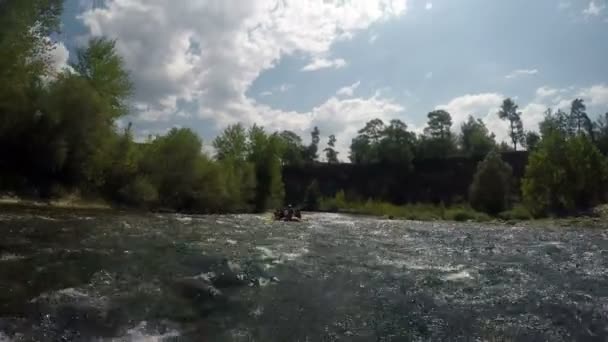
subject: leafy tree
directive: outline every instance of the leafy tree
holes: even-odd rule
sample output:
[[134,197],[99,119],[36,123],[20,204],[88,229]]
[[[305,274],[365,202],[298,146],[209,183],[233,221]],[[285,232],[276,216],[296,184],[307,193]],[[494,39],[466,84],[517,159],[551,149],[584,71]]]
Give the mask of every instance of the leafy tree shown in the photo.
[[283,150],[282,158],[283,164],[288,165],[303,165],[306,155],[306,148],[302,144],[302,139],[295,133],[291,131],[283,131],[278,135],[282,145],[282,152]]
[[311,130],[311,143],[306,150],[306,160],[309,162],[313,162],[317,160],[318,158],[318,146],[320,142],[320,133],[319,128],[315,126],[313,130],[312,132]]
[[592,137],[592,128],[591,121],[586,113],[586,107],[583,100],[578,98],[572,101],[571,106],[569,120],[570,125],[569,130],[570,134],[576,133],[580,134],[584,129],[588,135]]
[[197,200],[196,195],[200,185],[199,181],[203,162],[201,158],[202,141],[195,133],[188,129],[180,129],[174,128],[165,136],[157,137],[144,151],[141,168],[144,175],[148,176],[150,181],[158,190],[160,201],[162,205],[180,210],[191,209]]
[[359,135],[353,139],[350,148],[350,153],[349,158],[352,163],[358,164],[369,163],[373,161],[373,148],[370,141],[369,137],[365,135]]
[[417,150],[417,156],[420,158],[444,158],[452,154],[456,151],[456,143],[451,131],[452,120],[450,114],[443,110],[436,110],[428,114],[428,121],[427,126],[424,131],[426,133],[418,139]]
[[570,212],[577,209],[594,205],[604,198],[607,187],[607,162],[587,136],[578,136],[570,138],[558,131],[545,137],[537,149],[531,154],[524,178],[522,182],[522,190],[524,201],[531,212],[537,216],[544,215],[551,212],[556,213]]
[[257,212],[261,212],[269,208],[278,206],[283,203],[284,194],[284,190],[282,181],[280,155],[281,155],[281,145],[278,135],[267,135],[264,131],[262,127],[254,125],[249,131],[250,152],[248,158],[250,163],[254,165],[256,177],[256,184],[254,202],[254,208]]
[[407,131],[407,125],[400,120],[394,118],[390,123],[382,132],[382,139],[379,144],[378,151],[379,160],[383,162],[410,167],[413,159],[413,149],[415,141],[415,135],[412,133]]
[[326,154],[326,156],[327,162],[331,164],[335,164],[339,162],[338,159],[338,152],[334,149],[335,147],[336,139],[335,135],[329,135],[328,147],[323,150]]
[[469,116],[468,120],[461,125],[461,132],[459,137],[460,147],[463,153],[469,156],[484,156],[496,147],[495,135],[489,131],[481,119],[476,119],[471,116]]
[[385,127],[384,122],[379,119],[373,119],[366,123],[365,127],[358,131],[359,135],[352,140],[351,147],[350,157],[352,163],[374,163],[379,162],[379,144],[382,138]]
[[541,136],[537,133],[533,131],[528,131],[525,136],[525,145],[528,151],[532,151],[536,149],[541,140]]
[[126,101],[131,94],[133,86],[127,71],[124,68],[124,63],[121,57],[117,54],[114,41],[102,37],[91,39],[87,48],[79,50],[77,54],[78,62],[72,66],[80,75],[88,80],[91,85],[108,104],[107,110],[110,114],[110,118],[114,119],[127,114],[128,110]]
[[254,199],[256,184],[256,177],[255,166],[247,160],[250,153],[247,133],[241,124],[236,124],[228,127],[214,140],[213,145],[216,150],[216,158],[220,164],[221,176],[225,185],[223,193],[223,200],[225,209],[229,211],[245,211],[249,210]]
[[517,144],[523,144],[525,139],[524,135],[523,126],[521,119],[521,114],[518,110],[518,106],[514,103],[512,99],[508,98],[503,101],[501,108],[498,113],[500,119],[509,121],[510,125],[509,136],[511,139],[513,145],[513,149],[517,151]]
[[451,115],[447,111],[443,110],[436,110],[428,113],[428,121],[427,126],[424,133],[433,138],[438,139],[446,139],[451,137],[451,130],[452,122]]
[[384,122],[380,119],[374,119],[366,123],[365,127],[357,132],[361,135],[367,136],[370,141],[374,144],[378,144],[383,135],[385,128]]
[[490,214],[495,215],[507,209],[509,204],[510,188],[512,173],[511,167],[502,160],[499,153],[493,150],[486,157],[483,161],[478,164],[477,171],[470,189],[470,202],[474,209]]
[[599,117],[595,124],[596,128],[597,128],[596,133],[596,139],[595,143],[598,148],[604,155],[608,155],[608,112]]
[[228,126],[213,142],[213,146],[216,151],[216,158],[221,161],[229,159],[236,162],[243,162],[247,159],[248,150],[247,135],[243,126],[239,123],[234,125]]

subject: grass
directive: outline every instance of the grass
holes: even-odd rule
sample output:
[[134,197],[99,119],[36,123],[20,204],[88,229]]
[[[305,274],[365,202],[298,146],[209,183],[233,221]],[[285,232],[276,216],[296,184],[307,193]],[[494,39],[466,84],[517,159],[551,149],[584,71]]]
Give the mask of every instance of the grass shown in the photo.
[[389,203],[369,200],[365,202],[357,201],[347,201],[342,193],[338,193],[335,198],[326,198],[321,201],[321,209],[325,211],[359,214],[377,216],[400,218],[409,220],[428,221],[437,220],[462,221],[490,221],[492,217],[474,210],[469,205],[459,205],[446,208],[444,205],[420,204],[395,205]]

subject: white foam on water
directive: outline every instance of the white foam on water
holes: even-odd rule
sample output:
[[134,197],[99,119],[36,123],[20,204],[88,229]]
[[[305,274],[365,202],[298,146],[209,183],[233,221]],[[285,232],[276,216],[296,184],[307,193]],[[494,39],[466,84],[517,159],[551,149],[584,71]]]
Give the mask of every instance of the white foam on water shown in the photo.
[[227,243],[231,245],[236,245],[237,243],[237,241],[231,239],[227,239],[226,242]]
[[443,272],[453,272],[462,270],[464,267],[464,265],[451,266],[447,265],[435,265],[419,263],[413,262],[408,260],[398,259],[393,259],[383,258],[379,256],[376,256],[378,264],[386,266],[392,266],[400,268],[405,268],[415,270],[435,270]]
[[47,216],[39,215],[35,215],[34,217],[42,220],[49,221],[58,221],[57,219]]
[[268,259],[276,259],[277,257],[277,255],[272,251],[266,247],[259,246],[255,248],[262,252],[263,256]]
[[264,310],[264,307],[262,306],[258,306],[250,312],[250,315],[257,318],[258,317],[259,317],[263,314]]
[[133,328],[128,330],[125,336],[118,338],[114,338],[105,341],[118,342],[130,341],[133,342],[161,342],[169,338],[176,338],[180,336],[179,332],[175,330],[172,330],[164,334],[150,334],[147,330],[146,332],[147,322],[145,321]]
[[473,278],[469,272],[465,270],[455,273],[451,273],[444,277],[445,280],[450,281],[458,281],[462,280],[471,279]]
[[177,220],[183,223],[187,223],[192,222],[192,217],[183,216],[181,217],[176,217],[176,221]]
[[15,261],[25,259],[25,256],[10,253],[6,253],[1,255],[0,256],[0,261]]

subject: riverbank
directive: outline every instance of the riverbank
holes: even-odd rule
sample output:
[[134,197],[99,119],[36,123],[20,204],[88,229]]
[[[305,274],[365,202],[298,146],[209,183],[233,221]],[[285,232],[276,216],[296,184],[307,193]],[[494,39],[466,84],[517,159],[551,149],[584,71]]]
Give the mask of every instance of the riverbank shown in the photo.
[[608,205],[602,205],[580,215],[565,217],[534,218],[523,205],[517,204],[511,209],[493,216],[477,211],[466,204],[461,204],[450,206],[427,204],[414,204],[398,205],[382,202],[368,201],[364,202],[350,201],[337,197],[322,200],[320,204],[321,211],[325,212],[361,215],[419,221],[445,221],[468,222],[495,222],[520,223],[524,222],[550,224],[556,226],[595,226],[603,227],[608,226]]
[[525,208],[519,205],[514,206],[511,210],[503,212],[495,217],[489,215],[475,210],[467,204],[460,204],[451,206],[428,204],[417,204],[395,205],[390,203],[373,201],[369,200],[365,202],[355,201],[348,201],[338,196],[335,198],[323,199],[320,204],[321,210],[327,212],[357,214],[421,221],[430,221],[443,220],[465,222],[463,221],[486,222],[494,220],[511,221],[511,220],[522,221],[531,220],[532,216]]
[[95,200],[90,200],[83,199],[77,196],[67,196],[62,198],[46,200],[36,199],[29,199],[15,196],[5,195],[0,197],[0,206],[11,207],[51,208],[58,209],[72,209],[95,210],[112,210],[116,208],[105,201],[97,199]]

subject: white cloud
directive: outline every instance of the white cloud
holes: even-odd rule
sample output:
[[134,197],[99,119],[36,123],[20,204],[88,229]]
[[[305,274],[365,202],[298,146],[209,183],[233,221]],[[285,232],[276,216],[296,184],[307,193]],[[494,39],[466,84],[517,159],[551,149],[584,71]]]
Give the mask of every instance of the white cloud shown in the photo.
[[305,66],[300,70],[305,71],[314,71],[327,68],[342,68],[346,66],[346,61],[343,59],[331,59],[331,60],[323,58],[316,58],[312,62]]
[[264,91],[260,93],[260,96],[264,97],[269,96],[270,96],[274,93],[271,91]]
[[372,44],[378,39],[378,35],[376,34],[374,34],[370,36],[369,39],[369,43]]
[[604,9],[605,9],[605,5],[601,4],[597,4],[595,0],[593,0],[589,2],[588,7],[583,10],[583,14],[587,16],[599,16]]
[[[595,85],[591,87],[582,89],[578,94],[578,96],[584,99],[588,104],[588,105],[602,107],[602,106],[606,107],[608,106],[608,87],[604,84],[598,84],[600,85]],[[604,108],[604,109],[608,109],[608,108]]]
[[425,6],[426,11],[427,10],[431,10],[433,7],[433,3],[431,2],[427,2]]
[[519,77],[519,76],[530,75],[534,75],[538,73],[539,71],[536,69],[518,69],[520,70],[515,70],[509,74],[504,77],[508,79],[513,79]]
[[[339,67],[347,63],[343,60],[327,60],[332,44],[340,39],[348,39],[373,24],[403,15],[406,10],[407,0],[355,0],[347,2],[340,0],[323,1],[273,0],[242,1],[238,0],[199,0],[172,2],[161,0],[106,0],[106,7],[86,11],[79,16],[91,36],[104,35],[117,40],[117,49],[123,57],[136,85],[134,100],[142,110],[140,115],[152,117],[158,120],[174,117],[180,111],[173,106],[176,101],[192,103],[198,108],[196,115],[204,119],[210,119],[220,127],[228,123],[275,122],[289,127],[311,124],[306,114],[288,113],[263,106],[245,95],[253,82],[263,71],[273,68],[283,56],[299,54],[306,56],[313,61],[309,69],[316,69],[330,62],[330,66]],[[382,99],[364,99],[378,104]]]
[[542,86],[544,87],[541,87],[536,90],[536,94],[537,98],[543,98],[552,97],[558,94],[560,91],[559,89],[551,88],[547,86]]
[[270,90],[262,91],[259,95],[259,96],[264,97],[271,96],[277,92],[284,93],[294,88],[294,84],[282,84],[279,86],[274,87]]
[[361,82],[359,81],[349,86],[344,87],[338,90],[336,94],[340,96],[352,97],[354,93],[354,92],[359,86]]
[[460,124],[466,121],[469,115],[472,115],[476,117],[484,118],[496,112],[505,97],[501,94],[497,93],[481,93],[479,94],[470,94],[454,98],[448,104],[437,106],[436,109],[443,109],[449,112],[452,116],[454,127],[458,128]]
[[432,79],[433,77],[433,72],[427,72],[425,75],[425,79]]

